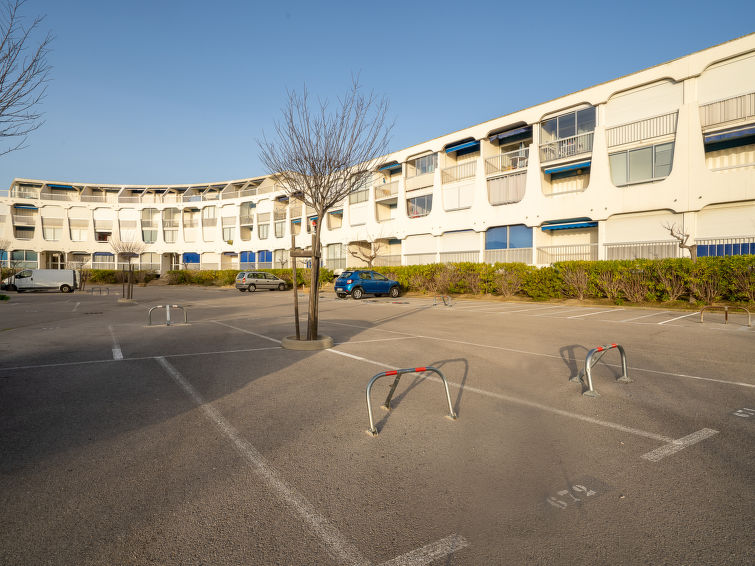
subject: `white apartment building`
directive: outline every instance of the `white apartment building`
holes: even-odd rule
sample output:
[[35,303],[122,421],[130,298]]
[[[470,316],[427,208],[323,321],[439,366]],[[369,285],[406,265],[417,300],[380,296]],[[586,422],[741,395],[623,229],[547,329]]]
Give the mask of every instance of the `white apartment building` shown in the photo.
[[[402,265],[464,261],[484,262],[517,261],[540,265],[571,259],[617,259],[677,257],[681,252],[666,226],[675,225],[698,245],[698,256],[755,254],[755,38],[753,34],[394,152],[368,183],[322,219],[323,264],[333,269],[358,263],[346,253],[348,246],[380,246],[376,265]],[[115,268],[130,262],[149,269],[237,269],[291,266],[288,257],[293,232],[297,247],[309,247],[315,212],[284,194],[269,175],[246,179],[185,185],[127,185],[24,179],[14,179],[7,196],[0,198],[0,240],[10,241],[0,260],[21,267],[58,268],[88,264],[96,268]],[[108,238],[143,241],[146,247],[139,258],[114,257]]]

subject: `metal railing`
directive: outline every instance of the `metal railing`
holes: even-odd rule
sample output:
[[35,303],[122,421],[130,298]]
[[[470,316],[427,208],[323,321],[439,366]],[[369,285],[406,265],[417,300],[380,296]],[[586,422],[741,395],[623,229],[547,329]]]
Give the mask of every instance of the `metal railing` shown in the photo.
[[273,220],[286,220],[287,216],[287,213],[285,209],[281,210],[274,210],[273,213]]
[[250,225],[254,224],[254,216],[252,215],[243,215],[239,217],[240,223],[242,225]]
[[677,128],[678,112],[674,112],[657,116],[609,128],[606,129],[607,145],[611,147],[666,135],[674,134]]
[[405,181],[405,189],[408,191],[426,187],[434,185],[434,172],[429,172],[423,174],[411,177],[407,177]]
[[597,261],[598,257],[598,248],[599,244],[577,244],[575,245],[549,246],[537,247],[537,263],[543,265],[563,261],[574,261],[578,260],[591,261]]
[[241,195],[239,195],[239,191],[227,191],[229,192],[225,192],[221,193],[221,199],[224,200],[237,198]]
[[104,195],[81,195],[79,199],[83,202],[107,202],[106,196]]
[[445,168],[441,170],[441,175],[442,183],[446,184],[473,177],[476,175],[476,171],[477,159],[464,162],[454,166]]
[[200,202],[202,199],[201,195],[182,195],[181,198],[181,202]]
[[587,132],[585,133],[544,143],[540,145],[540,158],[541,162],[545,162],[592,152],[594,132]]
[[429,264],[438,263],[438,257],[436,253],[420,253],[416,254],[405,254],[406,265],[425,265]]
[[712,238],[694,239],[697,246],[697,253],[698,257],[709,256],[743,255],[751,254],[755,255],[755,236],[744,236],[740,237],[730,237]]
[[41,192],[39,198],[41,200],[66,201],[79,201],[79,193],[71,191],[69,193],[68,191],[63,193],[51,193]]
[[38,199],[40,194],[38,191],[26,190],[11,190],[9,196],[13,198]]
[[23,216],[12,214],[12,220],[14,225],[23,226],[36,226],[36,216]]
[[603,244],[605,252],[605,260],[655,259],[674,258],[679,257],[679,247],[677,241],[651,241],[647,242],[625,242],[619,243]]
[[480,259],[480,251],[461,251],[459,252],[441,252],[439,255],[439,259],[440,263],[459,263],[466,262],[479,263]]
[[700,106],[700,116],[701,124],[703,128],[734,121],[747,119],[755,116],[755,92],[746,94],[714,102]]
[[140,196],[118,196],[118,202],[121,203],[138,203],[142,200]]
[[486,175],[493,175],[504,172],[528,167],[529,147],[509,152],[504,153],[491,157],[485,159],[485,169]]
[[246,197],[253,196],[257,195],[257,188],[248,188],[239,191],[238,194],[239,197]]
[[387,410],[391,410],[390,403],[393,395],[400,381],[401,375],[408,373],[417,373],[432,372],[437,374],[444,385],[449,411],[448,418],[452,420],[456,420],[458,416],[454,412],[450,396],[447,380],[439,369],[428,366],[385,371],[380,373],[371,378],[366,388],[366,399],[370,426],[367,432],[373,436],[377,436],[378,431],[374,424],[370,392],[373,385],[376,380],[384,376],[395,376],[395,380],[392,384],[385,402],[382,407]]
[[[596,397],[600,396],[593,388],[591,372],[592,367],[597,364],[604,355],[609,351],[613,349],[618,349],[621,358],[622,374],[616,381],[623,383],[630,383],[633,381],[628,377],[626,354],[624,349],[620,344],[612,343],[607,345],[599,346],[590,350],[587,355],[584,368],[575,376],[571,377],[569,381],[585,384],[583,378],[586,374],[588,389],[583,392],[583,396]],[[598,354],[596,358],[594,354]]]
[[399,181],[394,181],[389,183],[378,185],[374,187],[375,199],[379,199],[395,197],[398,193],[398,189]]
[[346,258],[326,258],[325,264],[327,268],[332,270],[337,269],[345,269],[347,266],[347,262]]
[[380,256],[379,256],[373,260],[373,266],[400,266],[402,263],[402,256],[399,254],[389,254]]
[[494,263],[519,263],[532,264],[532,248],[516,248],[492,250],[484,250],[484,259],[485,263],[493,264]]
[[702,307],[700,311],[700,323],[704,322],[703,314],[705,310],[718,309],[724,309],[725,318],[724,320],[724,324],[728,324],[729,309],[739,310],[743,310],[747,315],[747,326],[751,328],[751,315],[750,311],[746,307],[736,306],[728,306],[708,305]]

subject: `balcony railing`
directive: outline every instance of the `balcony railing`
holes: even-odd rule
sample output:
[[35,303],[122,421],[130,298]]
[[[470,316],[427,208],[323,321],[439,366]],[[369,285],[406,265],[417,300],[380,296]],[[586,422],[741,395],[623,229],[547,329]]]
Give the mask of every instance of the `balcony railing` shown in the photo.
[[750,118],[755,117],[755,92],[734,97],[700,106],[700,114],[701,124],[703,128]]
[[118,196],[118,202],[121,203],[138,203],[142,200],[140,196]]
[[424,265],[438,263],[437,254],[433,253],[425,253],[423,254],[407,254],[404,256],[405,258],[406,265]]
[[67,192],[49,193],[41,192],[39,198],[42,200],[65,201],[79,201],[79,193],[72,191]]
[[216,192],[211,192],[213,193],[207,193],[202,195],[202,200],[205,201],[213,201],[218,200],[220,199],[220,195]]
[[216,227],[217,225],[217,218],[203,218],[202,223],[203,227]]
[[657,116],[610,128],[606,130],[607,143],[608,147],[631,143],[672,134],[676,132],[677,126],[678,112],[673,112],[668,114]]
[[277,221],[278,220],[285,220],[287,216],[286,210],[285,209],[283,210],[274,210],[273,215],[273,219]]
[[537,247],[537,263],[543,265],[563,261],[575,261],[579,260],[586,261],[596,261],[598,258],[598,244],[574,244],[576,245],[547,246]]
[[526,168],[528,165],[529,147],[522,149],[500,154],[486,159],[485,162],[486,175],[493,175],[518,169]]
[[408,191],[434,185],[434,172],[429,172],[411,177],[407,177],[405,181],[405,186],[407,191]]
[[594,132],[588,132],[582,134],[545,143],[540,145],[540,158],[541,162],[551,161],[591,152],[593,144]]
[[14,214],[12,217],[14,225],[21,226],[36,226],[36,216],[23,216]]
[[238,198],[240,196],[239,191],[228,191],[222,193],[221,198],[223,200]]
[[14,238],[18,240],[28,240],[33,239],[35,232],[34,230],[14,230]]
[[373,266],[399,266],[402,262],[402,258],[400,254],[390,254],[386,255],[378,256],[373,262]]
[[246,197],[253,196],[257,195],[257,188],[248,188],[242,190],[238,192],[238,196],[241,197]]
[[31,190],[12,190],[10,193],[10,197],[16,198],[37,199],[39,198],[39,192]]
[[240,218],[240,225],[251,225],[254,223],[254,219],[253,215],[241,215]]
[[380,199],[387,198],[395,197],[398,193],[398,181],[394,181],[389,183],[378,185],[374,187],[375,197],[376,200]]
[[347,266],[347,258],[327,258],[325,264],[327,268],[331,270],[338,269],[345,269]]
[[469,160],[458,165],[442,169],[441,172],[442,183],[445,184],[473,177],[476,175],[476,170],[477,160]]
[[674,258],[679,257],[679,249],[678,242],[674,241],[650,241],[646,242],[628,242],[604,244],[605,254],[605,260],[611,260],[653,259]]
[[182,195],[181,197],[181,201],[184,202],[200,202],[202,199],[201,195]]
[[166,229],[177,229],[179,226],[179,221],[177,220],[171,220],[163,219],[163,228]]
[[462,251],[460,252],[442,252],[439,254],[441,263],[456,263],[469,262],[478,263],[480,260],[480,251]]
[[532,248],[528,247],[529,248],[517,248],[490,250],[484,250],[484,262],[491,264],[500,262],[503,263],[519,263],[532,264]]

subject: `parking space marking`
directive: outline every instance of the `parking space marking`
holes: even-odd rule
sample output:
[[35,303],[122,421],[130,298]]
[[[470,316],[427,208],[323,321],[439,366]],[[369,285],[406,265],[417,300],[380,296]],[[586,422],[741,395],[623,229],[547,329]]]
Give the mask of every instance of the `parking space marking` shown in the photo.
[[611,310],[606,310],[588,313],[577,315],[575,315],[567,317],[567,318],[571,319],[589,316],[605,313],[622,311],[625,309],[609,309]]
[[76,302],[76,303],[73,309],[72,308],[72,312],[75,312],[78,308],[81,303],[80,302]]
[[339,342],[335,345],[350,344],[357,344],[375,342],[391,341],[402,340],[406,339],[402,337],[395,337],[393,338],[372,339],[366,340],[351,341]]
[[705,428],[684,437],[674,440],[667,444],[643,455],[641,457],[652,462],[657,462],[664,458],[680,451],[686,448],[719,433],[712,429]]
[[281,340],[273,338],[241,328],[221,322],[217,320],[213,320],[210,322],[223,326],[245,333],[259,337],[276,343],[281,344]]
[[[308,500],[292,486],[287,483],[279,472],[267,462],[263,455],[234,428],[219,411],[205,401],[198,392],[185,378],[165,357],[160,356],[155,358],[158,363],[197,405],[205,415],[232,444],[263,482],[308,525],[312,532],[321,539],[329,556],[340,564],[369,566],[371,563],[359,551],[327,518],[320,514]],[[449,555],[469,545],[463,537],[455,534],[385,562],[380,566],[424,566],[435,560]]]
[[628,322],[642,319],[660,315],[665,314],[667,314],[667,311],[662,311],[660,312],[655,312],[653,313],[640,316],[631,318],[618,321],[616,322]]
[[112,351],[114,360],[123,360],[123,355],[120,346],[116,338],[111,324],[108,328],[111,335],[113,344]]
[[556,305],[556,306],[529,308],[518,310],[512,310],[502,311],[501,314],[519,313],[545,310],[557,308],[564,308],[560,305]]
[[693,316],[700,313],[698,312],[700,311],[684,315],[671,319],[657,323],[657,324],[661,325],[691,316]]

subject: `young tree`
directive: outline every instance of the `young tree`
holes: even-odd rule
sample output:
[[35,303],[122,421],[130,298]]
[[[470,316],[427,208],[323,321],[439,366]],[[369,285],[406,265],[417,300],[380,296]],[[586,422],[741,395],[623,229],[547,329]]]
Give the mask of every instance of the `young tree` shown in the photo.
[[139,256],[145,250],[146,246],[143,242],[134,240],[122,240],[115,236],[111,236],[108,240],[111,248],[115,254],[116,258],[116,267],[118,259],[121,255],[129,259],[129,269],[128,282],[124,289],[124,299],[133,299],[133,281],[131,259]]
[[26,0],[3,0],[0,4],[0,138],[15,138],[17,141],[0,144],[0,155],[23,148],[28,134],[40,127],[42,114],[35,109],[44,96],[51,66],[46,62],[52,38],[50,32],[36,42],[41,31],[40,27],[44,18],[40,16],[33,19],[29,25],[25,25],[20,11]]
[[313,104],[305,85],[301,94],[289,90],[287,103],[282,110],[282,119],[274,124],[275,140],[271,141],[264,137],[258,142],[261,160],[271,174],[275,175],[288,195],[296,197],[315,210],[318,218],[313,236],[312,255],[312,285],[309,300],[307,340],[315,340],[318,334],[318,298],[320,245],[322,224],[328,210],[369,181],[379,162],[380,157],[386,153],[391,125],[387,124],[388,101],[383,98],[379,99],[372,93],[362,93],[358,79],[354,79],[350,88],[332,108],[326,99]]
[[362,242],[349,244],[348,249],[348,253],[355,258],[367,264],[368,268],[372,269],[374,260],[380,255],[381,248],[383,247],[384,241],[377,239],[370,242],[365,242],[366,246],[358,245]]
[[695,262],[697,258],[697,246],[694,244],[687,244],[690,234],[684,232],[674,223],[665,222],[662,227],[669,231],[671,236],[678,240],[680,249],[687,249],[690,254],[691,262]]

